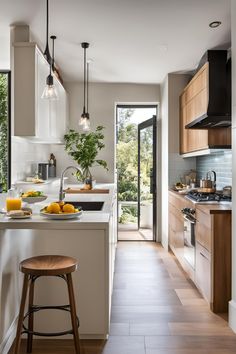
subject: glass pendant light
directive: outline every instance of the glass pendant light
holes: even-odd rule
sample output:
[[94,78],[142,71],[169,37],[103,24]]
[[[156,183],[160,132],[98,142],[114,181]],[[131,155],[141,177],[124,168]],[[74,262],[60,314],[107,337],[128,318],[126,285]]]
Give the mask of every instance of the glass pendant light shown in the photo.
[[[86,55],[86,50],[89,46],[89,43],[85,42],[84,42],[80,44],[84,50],[84,96],[83,111],[79,120],[79,125],[82,126],[83,131],[88,131],[90,130],[90,126],[89,115],[87,111],[86,113],[86,85],[88,88],[87,75],[85,75],[89,73],[86,73],[87,66]],[[87,92],[87,104],[88,102],[88,90]]]
[[56,38],[56,36],[52,36],[49,38],[51,38],[53,43],[52,50],[52,59],[50,65],[50,72],[46,80],[46,85],[42,95],[42,99],[55,100],[59,99],[58,98],[58,96],[56,88],[54,84],[54,79],[52,75],[52,70],[54,67],[54,42]]
[[87,95],[87,101],[86,114],[85,112],[86,116],[86,117],[83,124],[83,131],[88,132],[86,131],[90,131],[90,119],[88,110],[89,98],[89,61],[87,61],[86,66],[87,70],[85,71],[87,72],[86,79]]

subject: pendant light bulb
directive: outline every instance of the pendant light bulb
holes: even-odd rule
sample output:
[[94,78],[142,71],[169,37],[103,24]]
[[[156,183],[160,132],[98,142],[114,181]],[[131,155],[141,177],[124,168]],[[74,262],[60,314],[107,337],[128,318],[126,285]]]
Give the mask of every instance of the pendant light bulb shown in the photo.
[[53,55],[52,60],[50,64],[50,72],[46,80],[46,85],[44,89],[43,93],[41,97],[43,99],[53,100],[57,100],[58,98],[58,94],[56,88],[54,84],[54,79],[52,75],[52,70],[54,67],[54,42],[56,38],[56,36],[51,36],[50,38],[52,39],[53,43]]
[[79,120],[79,124],[78,122],[79,126],[82,126],[83,127],[87,119],[81,115],[80,119]]
[[58,96],[56,88],[54,84],[50,85],[46,85],[44,89],[43,93],[41,97],[43,99],[53,100],[57,100],[58,98]]
[[83,107],[83,113],[82,113],[80,118],[79,121],[79,126],[84,126],[85,123],[87,119],[85,109],[85,107]]
[[82,130],[85,132],[91,131],[90,130],[90,121],[89,117],[86,117],[84,122]]

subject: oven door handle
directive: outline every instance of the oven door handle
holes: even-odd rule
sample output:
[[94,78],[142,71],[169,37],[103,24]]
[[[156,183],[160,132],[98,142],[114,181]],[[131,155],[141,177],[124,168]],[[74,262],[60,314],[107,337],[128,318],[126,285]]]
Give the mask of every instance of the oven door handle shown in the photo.
[[195,224],[196,222],[196,220],[194,219],[190,219],[192,218],[188,217],[188,215],[184,214],[184,219],[192,224]]

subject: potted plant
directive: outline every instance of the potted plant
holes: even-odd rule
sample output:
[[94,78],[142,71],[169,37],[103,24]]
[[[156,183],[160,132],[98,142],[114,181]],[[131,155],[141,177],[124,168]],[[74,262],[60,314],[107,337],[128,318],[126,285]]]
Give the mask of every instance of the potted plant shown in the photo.
[[65,149],[68,154],[76,161],[82,170],[82,174],[78,173],[76,175],[78,180],[83,182],[91,186],[92,182],[92,177],[90,169],[93,166],[101,166],[107,170],[108,170],[106,161],[97,158],[98,152],[105,147],[104,141],[104,136],[103,132],[104,128],[103,126],[98,126],[94,132],[86,133],[81,133],[77,131],[70,129],[68,133],[64,136],[65,142]]

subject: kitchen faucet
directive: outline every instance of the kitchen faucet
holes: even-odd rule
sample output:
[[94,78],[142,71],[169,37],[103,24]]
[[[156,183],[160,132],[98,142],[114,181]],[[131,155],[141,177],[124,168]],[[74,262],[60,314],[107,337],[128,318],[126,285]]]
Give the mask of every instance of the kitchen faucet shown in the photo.
[[74,169],[81,174],[82,174],[82,172],[80,168],[73,166],[68,166],[68,167],[64,169],[61,175],[60,185],[59,194],[59,201],[61,202],[65,198],[64,185],[64,175],[66,171],[70,169]]
[[210,179],[211,181],[211,175],[212,173],[214,177],[213,182],[213,188],[216,188],[216,172],[212,170],[210,171],[208,171],[206,175],[206,179]]

